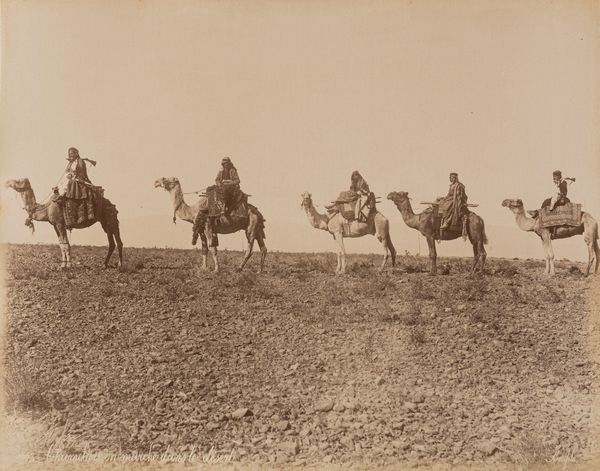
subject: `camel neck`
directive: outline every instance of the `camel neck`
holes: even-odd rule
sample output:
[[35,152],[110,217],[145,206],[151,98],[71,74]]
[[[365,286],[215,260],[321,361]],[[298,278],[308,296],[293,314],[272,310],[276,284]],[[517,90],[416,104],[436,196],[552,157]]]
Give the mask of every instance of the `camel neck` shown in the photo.
[[309,206],[305,205],[304,207],[309,221],[312,226],[318,229],[324,230],[328,230],[328,217],[317,212],[312,203]]
[[520,208],[515,214],[515,219],[520,229],[524,231],[535,231],[535,219],[528,217],[525,212],[524,208]]
[[48,221],[47,205],[42,205],[37,203],[33,190],[30,189],[20,193],[22,200],[24,208],[33,220],[40,221]]
[[408,200],[397,205],[399,210],[406,225],[412,228],[419,228],[420,215],[415,214],[409,201]]
[[178,217],[189,210],[189,206],[187,204],[184,200],[183,193],[180,184],[176,184],[169,192],[175,212]]

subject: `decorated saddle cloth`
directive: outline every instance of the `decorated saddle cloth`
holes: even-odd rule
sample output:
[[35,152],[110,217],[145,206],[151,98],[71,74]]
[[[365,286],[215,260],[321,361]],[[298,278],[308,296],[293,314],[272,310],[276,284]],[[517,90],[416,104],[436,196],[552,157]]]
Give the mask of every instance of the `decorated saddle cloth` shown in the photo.
[[65,197],[63,207],[65,223],[67,227],[74,227],[85,224],[91,223],[97,221],[102,210],[103,200],[103,189],[100,187],[87,187],[85,193],[85,197],[81,198],[75,198]]
[[581,204],[571,203],[570,202],[563,205],[557,206],[551,211],[546,206],[539,211],[540,225],[542,228],[546,228],[565,225],[570,226],[578,226],[582,223],[581,216],[582,213],[581,208]]

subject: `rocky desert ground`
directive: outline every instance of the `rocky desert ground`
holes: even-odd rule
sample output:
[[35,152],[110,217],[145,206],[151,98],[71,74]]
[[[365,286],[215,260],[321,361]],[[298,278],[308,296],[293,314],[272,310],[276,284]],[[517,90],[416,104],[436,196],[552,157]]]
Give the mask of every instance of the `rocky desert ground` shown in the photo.
[[59,250],[56,246],[12,245],[6,247],[5,387],[7,411],[15,427],[26,422],[35,439],[30,442],[31,457],[44,461],[51,449],[73,455],[89,452],[141,454],[149,452],[206,453],[212,448],[217,456],[228,456],[234,463],[289,467],[328,464],[376,466],[485,463],[532,464],[585,462],[597,457],[598,358],[593,350],[598,341],[598,278],[584,278],[581,264],[565,261],[557,263],[558,275],[550,279],[542,273],[543,261],[489,259],[485,276],[469,276],[470,259],[441,259],[442,276],[428,276],[426,257],[400,256],[397,267],[378,274],[379,255],[349,255],[349,275],[334,276],[335,254],[268,254],[266,273],[255,274],[258,258],[251,259],[248,272],[235,271],[241,253],[222,251],[223,271],[218,274],[199,272],[197,250],[126,249],[126,266],[107,270],[101,268],[105,248],[74,247],[74,268],[59,270]]

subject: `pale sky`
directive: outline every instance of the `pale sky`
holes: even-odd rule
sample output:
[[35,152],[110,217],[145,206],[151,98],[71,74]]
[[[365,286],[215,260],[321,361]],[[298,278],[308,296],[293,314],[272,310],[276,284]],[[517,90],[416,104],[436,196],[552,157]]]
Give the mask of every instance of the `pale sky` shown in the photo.
[[[521,198],[530,209],[552,194],[552,170],[577,178],[568,195],[598,219],[600,215],[599,12],[596,1],[278,1],[91,1],[9,0],[2,2],[2,78],[1,143],[3,179],[28,177],[41,200],[62,174],[68,147],[76,146],[82,155],[99,161],[87,173],[118,207],[125,246],[190,247],[191,224],[171,224],[172,208],[167,192],[152,185],[160,176],[178,176],[186,192],[211,185],[224,155],[230,156],[240,173],[243,188],[267,218],[267,245],[271,251],[331,251],[336,248],[328,234],[310,227],[300,206],[300,193],[310,191],[316,204],[326,204],[349,185],[351,171],[358,169],[383,201],[378,208],[390,220],[392,240],[399,252],[418,252],[418,232],[405,226],[396,207],[384,197],[392,190],[409,191],[416,211],[425,208],[417,203],[447,193],[449,171],[458,172],[477,211],[486,222],[490,256],[543,258],[540,239],[517,228],[511,213],[500,205],[504,197]],[[2,188],[2,240],[21,243],[56,242],[51,225],[37,222],[35,236],[22,224],[26,217],[12,191]],[[557,258],[585,259],[588,253],[581,237],[554,243]],[[72,244],[106,244],[100,225],[72,232]],[[381,252],[374,237],[347,240],[347,252]],[[439,255],[472,255],[471,245],[460,240],[441,244]],[[241,249],[244,237],[241,233],[221,237],[221,248]]]

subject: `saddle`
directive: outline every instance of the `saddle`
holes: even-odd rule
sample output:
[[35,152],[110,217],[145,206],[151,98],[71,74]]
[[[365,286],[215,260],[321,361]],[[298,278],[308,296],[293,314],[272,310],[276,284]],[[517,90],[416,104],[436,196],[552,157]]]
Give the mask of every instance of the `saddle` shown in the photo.
[[463,238],[466,238],[467,234],[466,229],[466,225],[470,212],[468,209],[459,222],[451,225],[443,229],[441,227],[446,212],[451,209],[452,203],[448,203],[444,197],[438,197],[435,202],[430,204],[428,208],[423,211],[426,213],[432,213],[433,229],[438,241],[442,240],[444,232],[462,233]]
[[207,188],[206,192],[208,203],[208,216],[212,218],[217,218],[223,215],[232,215],[245,216],[247,213],[247,201],[249,196],[241,191],[237,186],[219,185],[214,185]]
[[361,195],[354,191],[341,191],[337,199],[330,204],[325,206],[330,216],[340,213],[342,217],[348,221],[356,221],[357,205],[361,203],[361,207],[359,210],[359,220],[366,220],[369,215],[376,210],[376,203],[374,193],[370,192],[365,201],[361,199]]

